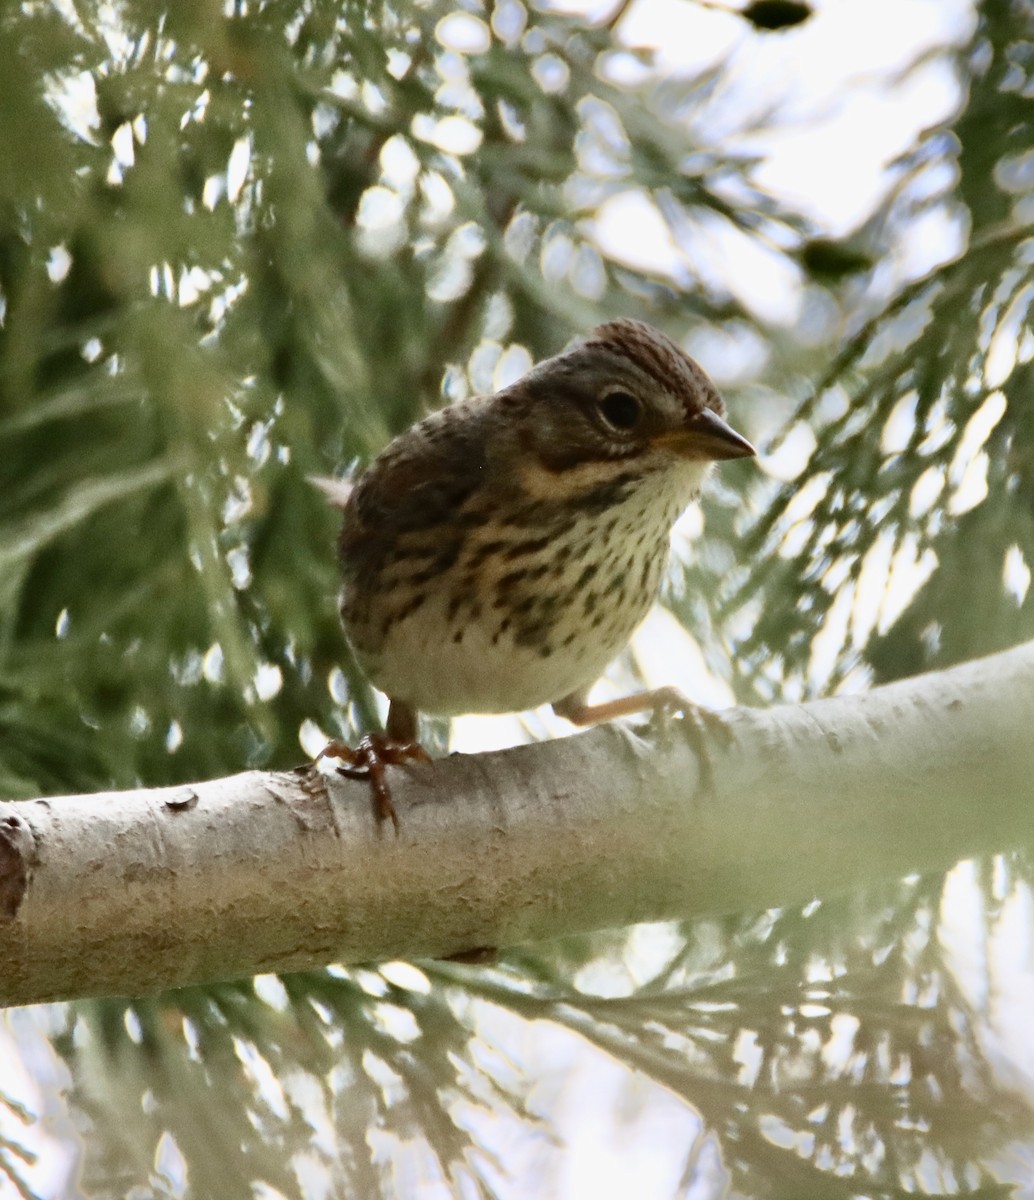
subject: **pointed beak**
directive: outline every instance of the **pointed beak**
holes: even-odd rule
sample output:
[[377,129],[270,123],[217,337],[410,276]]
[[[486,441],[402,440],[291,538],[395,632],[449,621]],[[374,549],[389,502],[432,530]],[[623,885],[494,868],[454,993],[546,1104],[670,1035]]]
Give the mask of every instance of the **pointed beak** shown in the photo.
[[654,439],[655,444],[666,445],[686,459],[711,461],[755,456],[757,451],[749,441],[737,432],[712,410],[706,408],[685,421],[681,428],[661,434]]

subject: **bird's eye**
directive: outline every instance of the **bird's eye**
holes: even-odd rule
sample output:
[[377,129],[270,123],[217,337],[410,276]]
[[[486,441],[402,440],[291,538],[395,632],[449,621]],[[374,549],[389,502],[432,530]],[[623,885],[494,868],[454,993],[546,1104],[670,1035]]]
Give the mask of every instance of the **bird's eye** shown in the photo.
[[617,390],[608,393],[598,401],[598,409],[605,423],[616,430],[624,432],[631,431],[637,424],[642,412],[641,402],[629,392]]

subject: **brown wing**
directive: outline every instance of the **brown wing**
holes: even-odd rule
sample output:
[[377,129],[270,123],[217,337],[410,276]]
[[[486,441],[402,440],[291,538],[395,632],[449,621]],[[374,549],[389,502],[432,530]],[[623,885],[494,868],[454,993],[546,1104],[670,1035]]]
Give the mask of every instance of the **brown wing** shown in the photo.
[[344,521],[340,539],[341,561],[346,573],[375,569],[403,557],[430,558],[455,552],[452,544],[462,537],[465,520],[461,513],[485,479],[485,401],[475,400],[438,411],[394,440],[359,478],[344,508]]

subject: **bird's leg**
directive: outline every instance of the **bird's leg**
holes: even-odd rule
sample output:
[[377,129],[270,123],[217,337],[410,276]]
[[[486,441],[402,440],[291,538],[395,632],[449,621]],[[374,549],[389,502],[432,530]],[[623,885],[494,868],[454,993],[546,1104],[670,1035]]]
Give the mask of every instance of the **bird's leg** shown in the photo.
[[397,700],[390,700],[385,729],[387,738],[392,742],[400,745],[417,743],[417,713],[412,707]]
[[557,714],[577,725],[590,725],[649,710],[658,715],[683,715],[706,726],[727,740],[730,735],[727,723],[721,714],[689,700],[676,687],[664,687],[593,705],[587,704],[585,692],[574,693],[552,705]]
[[386,766],[402,764],[411,761],[432,761],[429,755],[416,739],[417,726],[416,713],[411,707],[393,699],[390,703],[385,735],[374,733],[365,735],[355,748],[338,739],[332,739],[317,757],[317,762],[325,757],[339,758],[349,765],[336,767],[339,774],[352,779],[370,780],[378,820],[391,819],[397,835],[401,826],[386,778]]
[[729,744],[732,736],[728,723],[721,714],[692,702],[675,687],[664,687],[593,705],[587,704],[587,689],[574,693],[553,704],[554,711],[560,716],[579,726],[586,726],[646,711],[652,711],[654,717],[665,723],[674,715],[684,715],[689,725],[689,733],[700,762],[701,782],[705,788],[712,788],[714,781],[714,761],[706,739],[708,733],[719,736],[724,743]]

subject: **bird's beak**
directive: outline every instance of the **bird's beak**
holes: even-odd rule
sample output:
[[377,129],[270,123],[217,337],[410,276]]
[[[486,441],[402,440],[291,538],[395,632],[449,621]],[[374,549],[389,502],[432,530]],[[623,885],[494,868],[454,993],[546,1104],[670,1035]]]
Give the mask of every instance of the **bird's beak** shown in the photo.
[[751,443],[737,432],[712,410],[706,408],[684,421],[681,428],[660,434],[654,440],[655,444],[667,446],[684,458],[710,461],[754,456],[757,452]]

